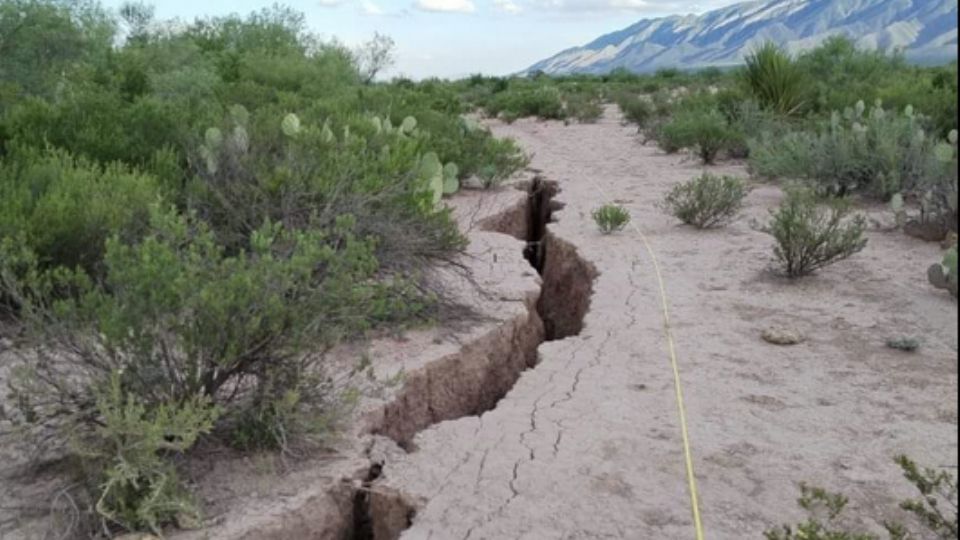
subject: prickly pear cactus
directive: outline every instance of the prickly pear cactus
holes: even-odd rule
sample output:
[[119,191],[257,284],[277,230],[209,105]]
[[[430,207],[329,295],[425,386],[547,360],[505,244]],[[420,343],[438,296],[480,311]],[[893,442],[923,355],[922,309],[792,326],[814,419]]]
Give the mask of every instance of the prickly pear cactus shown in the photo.
[[450,162],[445,165],[443,169],[443,195],[451,195],[456,193],[459,189],[460,185],[458,177],[459,173],[459,169],[455,163]]
[[236,104],[231,106],[229,110],[230,116],[234,123],[240,126],[246,126],[249,120],[249,113],[243,105]]
[[209,174],[215,174],[218,169],[218,152],[223,141],[223,135],[220,129],[213,127],[209,127],[204,134],[204,143],[200,145],[199,152],[201,157],[204,161],[205,166]]
[[438,204],[443,196],[444,186],[444,172],[443,167],[436,153],[432,152],[428,152],[421,158],[420,167],[420,175],[432,193],[434,205]]
[[411,116],[406,116],[403,120],[399,128],[400,132],[403,134],[408,135],[412,134],[417,126],[417,121],[415,117]]
[[231,142],[234,147],[239,153],[243,154],[247,152],[249,148],[249,137],[244,125],[236,125],[233,130],[231,136]]
[[301,129],[300,121],[297,115],[293,113],[288,113],[283,119],[281,123],[281,128],[284,134],[289,137],[296,137],[299,133]]
[[204,139],[206,146],[212,150],[218,149],[223,140],[223,136],[221,130],[215,127],[211,127],[206,130]]
[[958,260],[958,253],[956,247],[951,247],[945,254],[942,262],[930,266],[928,270],[928,279],[934,287],[947,290],[956,298],[958,294],[958,272],[957,268]]
[[321,140],[325,143],[331,143],[335,140],[335,136],[329,125],[329,120],[322,125],[321,131]]
[[903,227],[906,222],[906,213],[904,209],[904,200],[901,193],[895,193],[891,198],[890,203],[890,207],[894,214],[896,221],[897,227]]

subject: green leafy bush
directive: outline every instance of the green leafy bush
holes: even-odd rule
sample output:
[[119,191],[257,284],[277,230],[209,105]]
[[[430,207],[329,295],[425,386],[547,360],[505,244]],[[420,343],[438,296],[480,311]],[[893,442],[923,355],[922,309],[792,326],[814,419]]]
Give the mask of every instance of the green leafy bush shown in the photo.
[[618,96],[616,101],[626,120],[637,125],[638,132],[643,130],[651,119],[654,113],[652,104],[643,96],[630,93],[623,93]]
[[81,267],[94,274],[98,273],[105,240],[116,233],[128,238],[136,238],[146,226],[149,206],[160,196],[155,180],[118,164],[102,167],[83,159],[77,159],[62,151],[35,151],[21,148],[0,162],[0,238],[16,237],[33,249],[44,266]]
[[842,36],[833,36],[819,46],[801,54],[796,62],[811,87],[810,105],[814,111],[820,114],[843,108],[861,99],[870,104],[880,98],[889,108],[901,110],[910,105],[925,116],[924,127],[932,136],[943,137],[952,129],[957,129],[957,63],[931,68],[912,66],[901,53],[857,48],[852,39]]
[[485,190],[499,185],[515,173],[529,164],[529,157],[521,151],[514,141],[510,139],[496,139],[491,137],[487,139],[485,154],[489,156],[487,162],[480,167],[476,174]]
[[621,206],[610,204],[606,204],[592,211],[592,216],[602,234],[609,234],[623,229],[630,222],[630,216],[628,211]]
[[[917,491],[920,497],[901,502],[900,508],[914,517],[915,525],[908,527],[901,522],[888,520],[883,522],[889,540],[906,540],[914,538],[927,538],[945,540],[957,538],[958,527],[956,478],[945,472],[932,469],[922,469],[910,459],[902,455],[894,458],[906,479]],[[807,520],[793,526],[785,525],[765,531],[764,535],[767,540],[880,540],[879,536],[871,533],[858,531],[843,519],[849,500],[841,494],[829,492],[822,488],[800,484],[801,496],[797,502],[808,515]]]
[[728,176],[717,176],[706,173],[689,181],[675,186],[667,195],[661,205],[664,209],[685,223],[701,228],[715,227],[733,218],[741,208],[748,189],[742,179]]
[[793,278],[810,274],[818,269],[846,258],[862,250],[868,241],[862,236],[866,228],[866,219],[858,214],[850,220],[845,219],[849,213],[849,203],[842,199],[832,199],[821,204],[814,192],[806,188],[793,188],[788,190],[784,200],[776,210],[771,211],[772,220],[760,230],[773,236],[776,241],[773,254],[787,276]]
[[804,74],[792,59],[774,43],[768,41],[746,57],[743,78],[755,99],[763,106],[779,114],[790,115],[799,113],[805,104]]
[[502,114],[509,118],[535,117],[543,119],[564,119],[566,115],[561,93],[555,86],[538,86],[533,88],[512,89],[496,94],[486,108],[487,115],[496,116]]
[[660,130],[658,142],[663,150],[669,153],[681,148],[693,148],[705,164],[710,164],[714,162],[719,152],[727,148],[734,139],[735,135],[728,125],[727,121],[720,112],[714,109],[682,111],[676,114],[669,123],[665,124]]

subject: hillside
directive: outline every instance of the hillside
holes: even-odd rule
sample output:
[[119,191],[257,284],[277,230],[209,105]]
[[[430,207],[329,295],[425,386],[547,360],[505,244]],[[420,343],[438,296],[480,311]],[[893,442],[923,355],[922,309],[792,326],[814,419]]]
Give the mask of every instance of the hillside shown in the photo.
[[605,35],[586,45],[566,50],[531,66],[527,72],[540,70],[551,74],[574,73],[604,73],[616,68],[624,68],[638,72],[647,72],[666,67],[690,68],[736,65],[757,44],[771,39],[793,53],[811,48],[833,35],[845,35],[855,39],[861,48],[887,50],[902,49],[910,60],[923,63],[939,62],[956,57],[957,37],[957,2],[953,0],[773,0],[744,2],[702,14],[645,19],[625,29]]

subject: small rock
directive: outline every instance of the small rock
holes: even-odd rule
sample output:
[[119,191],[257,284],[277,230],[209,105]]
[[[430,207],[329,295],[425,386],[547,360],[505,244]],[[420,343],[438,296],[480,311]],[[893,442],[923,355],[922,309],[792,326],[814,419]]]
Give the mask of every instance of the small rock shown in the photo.
[[778,345],[793,345],[802,342],[804,338],[800,332],[791,329],[771,327],[763,331],[762,338],[767,342]]
[[905,224],[904,231],[907,235],[931,242],[936,241],[938,242],[944,240],[948,232],[940,223],[926,222],[922,222],[915,220],[911,220]]

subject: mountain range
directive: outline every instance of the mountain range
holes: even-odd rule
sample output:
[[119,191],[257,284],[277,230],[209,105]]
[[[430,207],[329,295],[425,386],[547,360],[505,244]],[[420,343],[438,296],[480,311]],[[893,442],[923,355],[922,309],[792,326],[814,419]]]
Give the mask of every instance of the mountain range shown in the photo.
[[958,0],[755,0],[732,5],[698,15],[680,15],[642,20],[622,30],[605,35],[583,46],[568,49],[532,65],[526,72],[542,71],[551,74],[584,73],[606,73],[619,67],[642,73],[664,68],[692,69],[711,66],[724,67],[740,64],[746,54],[765,41],[774,41],[792,53],[813,48],[831,36],[842,35],[850,37],[860,48],[903,51],[908,60],[920,63],[938,63],[957,58],[958,31]]

